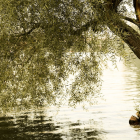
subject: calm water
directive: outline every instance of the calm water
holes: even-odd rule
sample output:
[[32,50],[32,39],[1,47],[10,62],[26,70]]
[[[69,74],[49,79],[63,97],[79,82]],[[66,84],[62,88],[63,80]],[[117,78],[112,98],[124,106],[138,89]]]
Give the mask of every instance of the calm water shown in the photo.
[[61,140],[136,140],[140,139],[140,128],[134,128],[130,126],[128,122],[130,117],[136,113],[135,109],[136,105],[139,105],[140,101],[140,61],[137,60],[135,65],[127,66],[123,65],[120,61],[118,64],[118,70],[110,66],[110,69],[104,70],[103,79],[104,80],[102,88],[102,92],[104,96],[103,100],[99,99],[98,104],[91,106],[87,106],[88,110],[84,110],[80,105],[75,109],[70,108],[66,106],[63,107],[58,110],[54,107],[47,108],[43,108],[39,110],[31,110],[23,112],[18,113],[0,114],[0,140]]

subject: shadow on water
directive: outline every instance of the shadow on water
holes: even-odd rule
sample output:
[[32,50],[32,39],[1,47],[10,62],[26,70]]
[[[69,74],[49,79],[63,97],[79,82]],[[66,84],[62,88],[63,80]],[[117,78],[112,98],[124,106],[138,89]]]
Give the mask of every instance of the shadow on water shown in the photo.
[[[48,117],[44,115],[41,113],[40,115],[36,115],[36,113],[34,113],[34,117],[33,118],[31,117],[33,114],[29,112],[27,114],[25,113],[19,115],[13,116],[12,117],[8,116],[0,117],[0,140],[65,140],[80,140],[78,139],[87,140],[101,140],[101,135],[106,133],[101,130],[93,129],[94,125],[90,126],[88,129],[88,127],[84,128],[82,123],[79,121],[78,121],[75,123],[69,121],[68,123],[67,121],[61,122],[57,121],[57,122],[52,119],[52,117]],[[95,124],[93,120],[93,124]]]

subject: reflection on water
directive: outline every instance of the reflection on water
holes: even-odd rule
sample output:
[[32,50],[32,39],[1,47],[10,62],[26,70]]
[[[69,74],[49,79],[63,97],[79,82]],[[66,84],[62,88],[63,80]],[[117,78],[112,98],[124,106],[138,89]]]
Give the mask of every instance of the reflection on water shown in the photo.
[[140,127],[134,127],[134,128],[129,125],[129,119],[131,115],[135,115],[136,111],[135,108],[139,107],[140,97],[140,70],[139,72],[140,61],[137,60],[136,65],[134,63],[130,66],[124,66],[120,61],[118,64],[118,70],[116,69],[114,70],[110,65],[110,68],[104,71],[103,77],[104,83],[103,81],[102,92],[104,96],[104,100],[97,100],[100,102],[96,105],[90,106],[87,105],[88,111],[84,110],[80,105],[75,109],[70,108],[66,106],[61,107],[59,110],[53,106],[49,108],[45,107],[37,110],[33,109],[27,112],[27,111],[16,113],[13,112],[5,115],[1,113],[0,122],[0,140],[46,140],[80,140],[78,139],[85,140],[136,140],[140,139]]
[[[61,119],[57,121],[51,116],[50,117],[46,114],[47,112],[42,111],[40,112],[29,112],[25,114],[25,113],[18,116],[18,115],[11,117],[0,117],[0,140],[26,140],[35,140],[33,139],[42,140],[54,140],[73,139],[94,140],[98,140],[100,139],[100,135],[104,133],[102,130],[99,130],[93,127],[98,125],[98,122],[93,121],[95,120],[90,120],[87,122],[86,121],[83,123],[82,121],[78,120],[77,122],[68,121],[67,118]],[[88,123],[86,124],[84,124],[84,123]]]

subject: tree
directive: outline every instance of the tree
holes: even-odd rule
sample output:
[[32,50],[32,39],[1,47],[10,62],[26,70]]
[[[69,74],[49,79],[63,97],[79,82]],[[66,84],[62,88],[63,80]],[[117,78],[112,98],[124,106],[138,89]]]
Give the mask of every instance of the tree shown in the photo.
[[[111,60],[115,63],[115,56],[123,56],[123,58],[128,58],[131,52],[128,51],[127,44],[134,53],[140,59],[140,42],[139,33],[130,26],[126,21],[128,21],[140,27],[139,19],[133,19],[122,14],[126,12],[127,4],[132,5],[132,1],[114,0],[1,0],[0,3],[0,29],[0,68],[0,107],[17,106],[19,101],[21,105],[28,106],[33,104],[37,105],[41,105],[45,102],[48,104],[61,104],[64,99],[69,98],[69,104],[74,105],[85,100],[92,103],[91,97],[95,97],[99,93],[101,82],[100,76],[102,71],[101,64],[108,58],[105,56],[110,56]],[[67,88],[64,82],[66,82],[70,74],[75,74],[75,79],[71,85]]]

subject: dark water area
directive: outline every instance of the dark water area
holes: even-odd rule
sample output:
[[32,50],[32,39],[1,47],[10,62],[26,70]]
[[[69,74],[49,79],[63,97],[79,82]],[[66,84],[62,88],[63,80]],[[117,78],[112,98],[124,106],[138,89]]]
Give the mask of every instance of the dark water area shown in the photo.
[[129,126],[129,120],[131,116],[136,114],[136,108],[140,108],[140,61],[138,60],[131,64],[133,65],[126,66],[122,63],[118,61],[118,69],[114,69],[109,61],[110,68],[104,70],[102,79],[104,80],[101,91],[104,96],[103,99],[98,98],[98,103],[94,105],[89,106],[88,104],[85,105],[87,109],[83,109],[82,105],[78,105],[75,109],[68,106],[63,106],[58,109],[58,108],[54,106],[35,109],[31,109],[24,111],[10,111],[6,113],[0,113],[0,140],[140,140],[140,126],[135,127]]
[[[52,117],[47,117],[42,114],[44,114],[43,110],[42,112],[31,112],[25,113],[21,115],[17,115],[13,117],[8,116],[2,117],[0,117],[0,140],[58,140],[69,139],[73,140],[77,139],[90,140],[101,140],[100,135],[105,132],[97,130],[98,129],[92,129],[91,127],[87,128],[79,128],[83,125],[80,121],[74,122],[63,122],[63,123],[58,121],[58,122],[54,121]],[[61,130],[65,128],[68,129],[67,132],[63,132],[63,130]],[[92,123],[95,125],[96,125],[96,121],[95,123],[92,119]],[[31,118],[31,117],[34,113],[34,118]]]
[[[54,134],[50,132],[56,130],[60,128],[60,126],[55,126],[55,124],[53,123],[51,118],[46,118],[43,116],[35,116],[37,117],[33,119],[35,120],[30,120],[29,117],[30,114],[29,114],[27,115],[16,116],[16,118],[12,117],[0,117],[0,139],[7,140],[21,140],[40,139],[44,140],[45,139],[52,140],[57,139],[55,140],[60,139],[60,140],[62,139],[61,137],[62,135],[58,133],[59,134]],[[43,133],[43,132],[48,131],[47,133]]]

